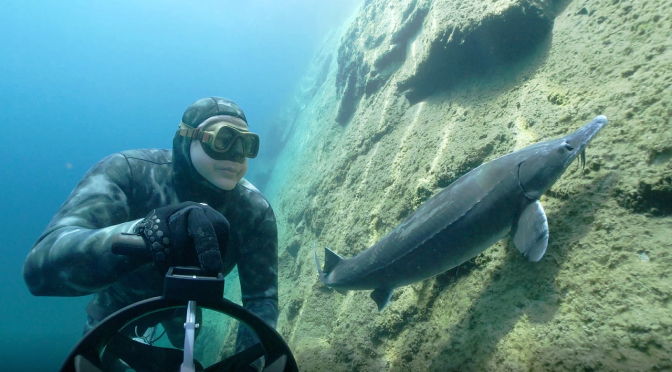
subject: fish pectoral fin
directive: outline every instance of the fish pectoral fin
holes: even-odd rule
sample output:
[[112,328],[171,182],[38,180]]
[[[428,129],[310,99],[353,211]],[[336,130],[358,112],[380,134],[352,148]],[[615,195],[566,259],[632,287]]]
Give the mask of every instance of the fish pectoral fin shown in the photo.
[[376,302],[379,311],[382,311],[384,307],[388,304],[390,299],[392,295],[392,289],[382,288],[376,288],[369,296]]
[[539,201],[538,200],[525,206],[519,216],[512,230],[512,240],[517,249],[531,261],[539,261],[545,253],[548,244],[549,234],[547,219],[546,215]]
[[347,292],[349,291],[342,289],[334,288],[335,291],[342,295],[347,295]]
[[343,258],[331,250],[329,248],[325,247],[325,262],[323,270],[324,273],[327,274],[331,273],[336,266],[343,260]]

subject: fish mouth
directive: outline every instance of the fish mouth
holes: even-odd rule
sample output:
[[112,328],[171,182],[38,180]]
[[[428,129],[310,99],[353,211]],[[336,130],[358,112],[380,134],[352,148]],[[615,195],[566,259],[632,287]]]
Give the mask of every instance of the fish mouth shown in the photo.
[[580,156],[580,161],[582,166],[585,166],[585,149],[598,133],[608,122],[607,117],[603,115],[599,115],[590,122],[571,134],[563,138],[564,144],[567,149],[570,150],[569,156],[565,162],[565,167],[569,165],[573,160]]

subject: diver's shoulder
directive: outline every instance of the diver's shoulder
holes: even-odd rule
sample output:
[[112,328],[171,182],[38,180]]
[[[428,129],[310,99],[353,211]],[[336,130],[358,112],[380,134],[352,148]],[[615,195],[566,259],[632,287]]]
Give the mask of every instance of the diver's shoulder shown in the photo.
[[253,206],[257,206],[258,208],[267,209],[271,208],[269,201],[266,198],[252,183],[243,178],[236,186],[238,193],[250,202]]
[[238,184],[239,186],[252,192],[256,193],[262,197],[264,197],[258,189],[250,182],[244,178],[242,178],[239,182]]
[[118,153],[128,160],[133,160],[143,162],[147,162],[161,165],[166,164],[172,164],[172,150],[164,149],[136,149],[132,150],[125,150]]

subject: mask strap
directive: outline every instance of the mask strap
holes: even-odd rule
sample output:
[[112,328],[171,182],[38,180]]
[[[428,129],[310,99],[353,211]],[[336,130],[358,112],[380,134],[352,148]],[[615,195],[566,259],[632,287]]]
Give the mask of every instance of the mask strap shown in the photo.
[[184,137],[195,139],[206,142],[209,142],[212,136],[209,132],[202,131],[197,128],[189,128],[185,123],[180,123],[179,130],[178,128],[177,134]]

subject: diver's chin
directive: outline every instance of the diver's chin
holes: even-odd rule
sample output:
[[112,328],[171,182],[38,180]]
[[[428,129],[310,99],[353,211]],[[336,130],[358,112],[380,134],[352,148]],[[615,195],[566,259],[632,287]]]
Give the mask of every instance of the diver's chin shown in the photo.
[[212,176],[209,180],[213,185],[222,190],[229,191],[233,189],[236,185],[238,183],[237,178],[235,173],[231,173],[227,171],[225,172],[218,171],[218,173]]

